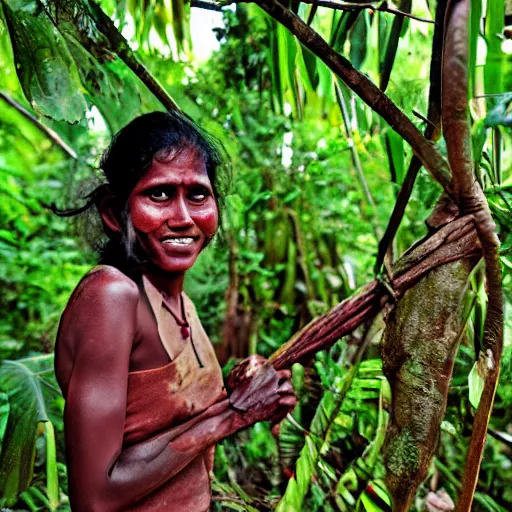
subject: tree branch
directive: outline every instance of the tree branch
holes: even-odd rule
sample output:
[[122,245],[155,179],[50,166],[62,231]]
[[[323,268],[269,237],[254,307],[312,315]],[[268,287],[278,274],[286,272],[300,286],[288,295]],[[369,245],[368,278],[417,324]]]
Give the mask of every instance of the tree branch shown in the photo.
[[371,319],[387,303],[401,296],[430,271],[444,264],[468,257],[480,257],[481,251],[473,216],[464,216],[446,225],[418,246],[407,253],[395,263],[389,285],[393,291],[393,298],[381,281],[374,280],[355,294],[309,324],[278,349],[269,359],[277,369],[291,366],[293,363],[308,360],[318,351],[327,349],[338,340],[352,331],[363,323]]
[[409,143],[424,166],[441,185],[449,196],[453,196],[450,173],[448,163],[431,142],[426,139],[407,116],[372,82],[363,74],[356,70],[349,61],[334,51],[322,37],[292,12],[286,8],[276,0],[255,0],[256,4],[266,11],[269,15],[288,29],[307,48],[320,59],[351,89],[368,105],[377,113],[382,116],[397,133]]
[[13,107],[19,112],[51,140],[58,147],[74,160],[78,159],[77,153],[67,144],[66,144],[56,132],[42,123],[33,115],[29,112],[21,105],[13,99],[3,92],[0,92],[0,98]]
[[375,11],[386,12],[397,16],[406,17],[422,22],[435,24],[434,20],[423,18],[383,5],[378,6],[371,3],[360,3],[354,4],[342,3],[330,0],[301,0],[302,3],[311,4],[319,7],[323,7],[335,10],[352,11],[359,11],[365,9],[371,9]]
[[468,451],[461,492],[457,506],[457,512],[469,512],[472,505],[485,443],[486,434],[499,378],[501,357],[503,345],[503,298],[501,276],[501,264],[499,258],[499,243],[486,199],[475,178],[471,148],[471,129],[468,112],[468,69],[470,0],[450,0],[446,16],[446,36],[443,61],[442,113],[443,131],[446,142],[449,161],[452,169],[454,189],[462,212],[473,214],[485,261],[488,302],[479,366],[486,371],[484,387],[473,423],[473,430]]

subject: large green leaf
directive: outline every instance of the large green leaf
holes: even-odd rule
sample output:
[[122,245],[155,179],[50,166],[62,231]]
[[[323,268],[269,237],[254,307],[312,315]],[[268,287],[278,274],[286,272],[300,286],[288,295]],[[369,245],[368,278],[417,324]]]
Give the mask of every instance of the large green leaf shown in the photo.
[[0,505],[8,505],[15,504],[18,495],[28,487],[32,479],[38,423],[49,421],[49,404],[60,394],[55,381],[53,370],[53,355],[42,355],[14,361],[5,360],[0,367],[0,390],[8,396],[10,407],[10,411],[0,456]]
[[54,427],[50,420],[44,423],[45,428],[46,448],[46,462],[47,492],[51,508],[56,509],[59,503],[59,485],[58,480],[57,457],[56,445]]
[[91,103],[95,104],[104,117],[113,133],[117,132],[139,113],[141,108],[141,101],[134,75],[118,58],[101,64],[92,53],[82,45],[78,39],[77,28],[68,23],[59,24],[59,29],[65,38],[69,49],[77,65],[81,80],[89,96]]
[[349,37],[350,43],[350,61],[355,68],[360,69],[365,59],[367,51],[367,46],[368,28],[367,19],[365,15],[358,17],[354,24]]
[[51,21],[36,1],[2,0],[2,6],[13,48],[17,74],[26,97],[36,111],[50,118],[75,123],[84,117],[87,107],[86,102],[82,94],[77,68],[62,36],[55,28]]
[[403,180],[405,172],[405,164],[404,141],[396,132],[389,128],[385,135],[386,151],[388,155],[391,177],[391,181],[395,183],[401,184]]
[[477,52],[480,28],[482,9],[482,0],[472,0],[471,3],[470,22],[469,43],[469,64],[468,68],[469,90],[473,95],[478,95],[476,86]]
[[181,53],[186,51],[186,49],[191,47],[190,24],[190,4],[184,0],[170,0],[170,10],[172,14],[172,27],[178,50]]
[[501,125],[507,127],[512,127],[512,93],[508,93],[500,97],[496,104],[488,113],[486,118],[484,122],[486,127],[487,126],[493,127]]
[[361,11],[334,11],[330,40],[330,44],[334,50],[340,53],[343,53],[343,48],[350,30],[358,18]]

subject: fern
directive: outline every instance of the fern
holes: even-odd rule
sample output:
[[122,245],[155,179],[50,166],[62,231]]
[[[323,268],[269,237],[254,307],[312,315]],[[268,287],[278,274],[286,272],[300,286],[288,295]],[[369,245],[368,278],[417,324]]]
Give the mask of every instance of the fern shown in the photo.
[[[293,510],[303,510],[311,483],[329,489],[329,494],[334,495],[334,501],[339,510],[383,510],[390,502],[384,486],[372,479],[377,467],[382,471],[378,464],[380,451],[384,438],[388,416],[384,406],[390,398],[389,386],[382,375],[381,361],[377,359],[364,361],[347,370],[340,367],[329,358],[317,366],[323,385],[329,389],[324,393],[305,437],[302,449],[295,465],[295,474],[290,478],[285,492],[276,509],[277,512],[287,512]],[[363,452],[342,472],[327,460],[338,448],[337,444],[348,442],[354,431],[368,443]],[[285,436],[292,436],[293,432],[289,426]],[[295,427],[295,442],[299,437],[299,429]]]

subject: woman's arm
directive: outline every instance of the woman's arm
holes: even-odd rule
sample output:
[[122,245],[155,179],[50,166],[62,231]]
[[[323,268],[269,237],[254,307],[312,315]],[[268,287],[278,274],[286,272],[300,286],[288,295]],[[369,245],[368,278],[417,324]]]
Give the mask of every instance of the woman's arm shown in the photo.
[[267,391],[259,405],[242,414],[230,408],[228,399],[213,405],[201,414],[182,425],[122,451],[122,445],[126,406],[129,360],[136,329],[136,312],[140,293],[134,283],[116,271],[104,271],[88,286],[73,303],[71,314],[72,322],[66,322],[59,336],[59,344],[67,344],[73,360],[73,369],[67,385],[65,416],[65,431],[71,504],[73,512],[90,511],[96,512],[121,510],[150,493],[170,479],[209,446],[242,428],[277,415],[290,408],[290,385],[283,373],[284,382],[276,389]]

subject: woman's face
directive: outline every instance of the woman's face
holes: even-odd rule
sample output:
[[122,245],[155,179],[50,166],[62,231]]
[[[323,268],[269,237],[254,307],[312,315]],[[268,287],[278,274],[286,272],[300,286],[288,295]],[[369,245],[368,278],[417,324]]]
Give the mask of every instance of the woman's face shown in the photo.
[[137,238],[154,265],[167,272],[184,272],[192,266],[207,241],[213,237],[218,227],[218,209],[203,158],[195,148],[186,148],[168,162],[154,160],[149,170],[138,182],[128,197],[128,208]]

